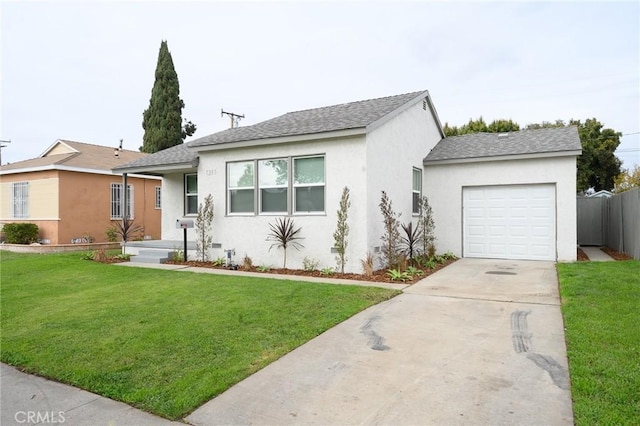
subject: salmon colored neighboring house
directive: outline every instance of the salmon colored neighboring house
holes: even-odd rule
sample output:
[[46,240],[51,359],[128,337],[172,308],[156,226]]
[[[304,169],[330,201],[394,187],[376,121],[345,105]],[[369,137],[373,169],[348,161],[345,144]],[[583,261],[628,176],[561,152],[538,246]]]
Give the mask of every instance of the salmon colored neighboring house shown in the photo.
[[[39,228],[39,237],[44,244],[68,244],[76,242],[86,236],[91,236],[98,242],[108,241],[105,232],[117,220],[122,218],[123,176],[110,171],[115,167],[140,158],[148,154],[109,147],[57,139],[40,157],[0,166],[0,224],[22,222],[35,223]],[[161,227],[161,178],[129,174],[127,181],[129,187],[131,217],[135,223],[144,226],[144,237],[159,239]]]

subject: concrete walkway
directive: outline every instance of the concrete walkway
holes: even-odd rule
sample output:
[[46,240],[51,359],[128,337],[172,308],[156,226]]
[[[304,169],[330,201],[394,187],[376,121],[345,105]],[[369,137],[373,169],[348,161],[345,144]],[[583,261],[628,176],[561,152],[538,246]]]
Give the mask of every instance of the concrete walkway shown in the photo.
[[586,254],[590,261],[616,261],[614,259],[600,249],[600,247],[580,247],[585,254]]
[[[363,311],[288,354],[197,409],[184,421],[193,425],[236,424],[336,424],[451,425],[572,424],[572,411],[563,328],[554,263],[468,259],[462,259],[406,289],[402,295]],[[2,364],[1,377],[1,425],[28,424],[22,417],[34,413],[65,418],[65,424],[153,425],[176,424],[91,393],[22,373]]]

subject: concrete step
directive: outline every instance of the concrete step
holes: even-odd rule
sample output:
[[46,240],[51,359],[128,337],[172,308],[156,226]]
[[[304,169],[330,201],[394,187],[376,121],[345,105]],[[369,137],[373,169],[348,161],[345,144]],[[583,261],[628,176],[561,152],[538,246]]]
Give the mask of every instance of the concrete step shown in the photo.
[[163,263],[171,258],[171,251],[161,250],[140,250],[138,255],[132,257],[131,261],[135,262],[144,263],[148,263],[159,264]]

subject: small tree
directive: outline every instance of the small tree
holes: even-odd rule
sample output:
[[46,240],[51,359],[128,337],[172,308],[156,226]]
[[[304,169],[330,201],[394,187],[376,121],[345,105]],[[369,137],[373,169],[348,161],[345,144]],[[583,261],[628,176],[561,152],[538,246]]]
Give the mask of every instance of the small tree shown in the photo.
[[351,204],[349,198],[350,192],[348,187],[344,187],[341,198],[339,208],[337,212],[337,222],[336,229],[333,235],[334,239],[334,245],[337,253],[336,260],[342,274],[344,271],[344,267],[347,261],[346,252],[348,243],[347,239],[349,231],[349,227],[347,223],[348,214],[348,210]]
[[388,269],[396,267],[401,261],[400,247],[399,218],[401,214],[396,214],[392,208],[392,203],[385,191],[382,191],[381,200],[379,205],[383,218],[384,232],[381,238],[382,242],[381,259]]
[[114,221],[114,225],[115,231],[120,237],[122,241],[122,253],[125,254],[126,252],[126,243],[132,239],[135,235],[139,233],[144,232],[144,227],[135,223],[127,217],[123,217],[123,220]]
[[197,257],[201,259],[202,262],[206,262],[209,258],[208,248],[212,245],[213,237],[211,234],[211,227],[214,216],[214,208],[212,195],[210,194],[205,198],[204,203],[200,204],[195,222],[196,234],[197,234],[196,249]]
[[298,250],[304,246],[297,241],[302,239],[299,235],[301,228],[295,229],[293,220],[285,217],[286,218],[276,218],[276,224],[269,224],[271,232],[268,234],[267,241],[271,241],[274,243],[270,246],[269,250],[274,247],[284,249],[284,255],[283,268],[286,269],[286,255],[287,249],[290,245]]
[[418,228],[421,233],[420,237],[422,252],[423,256],[429,256],[430,251],[434,251],[434,246],[436,238],[434,233],[435,229],[435,225],[431,207],[426,196],[422,196],[419,202],[419,207]]

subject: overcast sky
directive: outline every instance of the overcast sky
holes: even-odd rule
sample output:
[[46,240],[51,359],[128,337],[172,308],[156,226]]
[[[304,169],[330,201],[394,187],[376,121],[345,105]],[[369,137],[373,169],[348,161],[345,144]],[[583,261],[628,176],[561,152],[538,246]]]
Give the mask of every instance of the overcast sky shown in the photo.
[[55,2],[1,1],[1,118],[0,139],[12,141],[2,152],[2,164],[37,157],[58,138],[114,146],[123,138],[125,148],[136,150],[142,145],[142,112],[148,107],[160,43],[167,39],[180,83],[180,94],[186,106],[182,115],[199,127],[192,139],[228,128],[229,119],[221,117],[220,109],[246,115],[239,125],[254,124],[286,112],[429,89],[442,123],[461,125],[481,115],[487,122],[500,118],[510,118],[522,125],[534,122],[594,118],[625,135],[617,152],[627,168],[640,163],[640,5],[639,1],[615,2],[358,2]]

